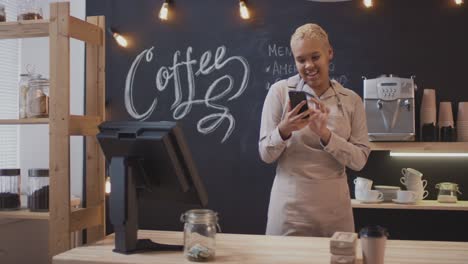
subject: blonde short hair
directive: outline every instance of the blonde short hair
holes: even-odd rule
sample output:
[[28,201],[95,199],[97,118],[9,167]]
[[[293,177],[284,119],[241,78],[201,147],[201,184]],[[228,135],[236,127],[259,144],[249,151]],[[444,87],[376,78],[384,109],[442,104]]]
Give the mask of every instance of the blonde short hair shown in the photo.
[[315,39],[319,40],[323,42],[327,45],[330,46],[328,35],[323,29],[323,28],[316,24],[310,23],[301,26],[297,28],[291,37],[290,44],[292,48],[293,43],[299,40],[308,39]]

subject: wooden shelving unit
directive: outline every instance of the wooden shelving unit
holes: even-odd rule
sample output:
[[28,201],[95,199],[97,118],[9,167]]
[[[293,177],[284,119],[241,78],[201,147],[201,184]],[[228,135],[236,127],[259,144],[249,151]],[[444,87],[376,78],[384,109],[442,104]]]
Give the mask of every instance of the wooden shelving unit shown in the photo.
[[47,212],[31,212],[27,209],[19,209],[21,210],[9,211],[0,211],[0,218],[19,219],[26,219],[45,220],[49,219],[49,213]]
[[414,204],[399,204],[390,202],[374,203],[363,203],[353,199],[352,202],[352,207],[355,208],[378,209],[393,209],[416,210],[434,210],[457,211],[468,211],[468,201],[459,201],[456,203],[440,203],[435,200],[424,200]]
[[370,143],[372,151],[387,151],[410,152],[439,152],[444,153],[451,152],[460,153],[460,152],[464,153],[468,152],[468,142],[372,142]]
[[[88,17],[86,22],[70,15],[70,2],[60,2],[50,4],[50,19],[20,22],[0,22],[0,39],[26,38],[37,37],[49,37],[50,61],[49,118],[10,120],[0,120],[0,125],[31,124],[49,124],[49,168],[50,186],[49,213],[35,213],[25,210],[0,212],[0,218],[41,219],[49,219],[49,255],[51,260],[54,255],[71,249],[71,233],[77,231],[86,229],[88,243],[103,239],[105,232],[104,157],[94,136],[98,132],[97,125],[105,119],[105,22],[104,17]],[[84,116],[70,116],[70,38],[86,41],[86,104]],[[85,208],[74,209],[70,200],[70,139],[72,135],[86,136],[86,179]]]
[[7,125],[11,125],[30,124],[49,124],[49,118],[27,118],[25,119],[14,119],[8,120],[4,119],[0,119],[0,124]]

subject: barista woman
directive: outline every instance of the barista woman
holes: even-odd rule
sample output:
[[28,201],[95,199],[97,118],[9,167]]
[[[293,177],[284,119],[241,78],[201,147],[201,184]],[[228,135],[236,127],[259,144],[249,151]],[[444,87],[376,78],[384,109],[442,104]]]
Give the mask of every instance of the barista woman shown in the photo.
[[[329,79],[329,64],[333,56],[333,50],[329,42],[327,34],[321,27],[315,24],[306,24],[296,29],[291,38],[290,43],[296,66],[299,74],[288,79],[282,80],[272,85],[265,100],[262,115],[259,145],[259,150],[262,160],[268,163],[277,162],[276,174],[271,192],[266,233],[270,235],[323,236],[329,237],[336,231],[354,232],[354,223],[345,169],[361,170],[366,163],[370,150],[369,146],[365,112],[361,98],[353,91],[345,88],[337,82]],[[291,108],[288,94],[290,90],[304,91],[308,96],[308,102],[304,101],[296,107]],[[307,102],[310,110],[299,114],[300,107]]]

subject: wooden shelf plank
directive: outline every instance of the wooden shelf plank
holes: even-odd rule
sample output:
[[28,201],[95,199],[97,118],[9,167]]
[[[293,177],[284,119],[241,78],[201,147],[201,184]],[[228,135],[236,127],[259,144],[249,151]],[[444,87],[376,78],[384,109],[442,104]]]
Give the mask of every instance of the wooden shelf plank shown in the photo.
[[100,117],[96,116],[81,116],[71,115],[70,118],[69,134],[72,135],[94,136],[99,132],[98,126],[102,121]]
[[70,16],[70,23],[69,25],[70,37],[80,40],[84,41],[87,43],[101,46],[103,43],[103,30],[98,26],[79,19],[72,16]]
[[0,119],[0,125],[11,125],[30,124],[47,124],[49,123],[49,119],[47,118],[27,118],[25,119]]
[[392,209],[415,210],[435,210],[458,211],[468,211],[468,201],[459,201],[456,203],[440,203],[435,200],[424,200],[419,202],[415,204],[398,204],[390,202],[376,203],[362,203],[356,200],[352,199],[352,207],[355,208],[378,209]]
[[101,218],[103,217],[102,214],[104,210],[100,205],[95,207],[85,208],[80,208],[72,211],[71,216],[71,224],[70,231],[77,231],[88,228],[102,225]]
[[49,36],[49,20],[30,20],[32,21],[10,22],[0,22],[0,39],[11,39],[24,38],[41,37],[45,37]]
[[371,142],[370,145],[373,151],[379,150],[405,152],[442,152],[440,153],[449,152],[468,152],[468,142]]
[[0,218],[19,219],[28,219],[41,220],[45,220],[49,219],[49,213],[47,212],[30,212],[29,209],[19,209],[21,210],[9,211],[0,211]]

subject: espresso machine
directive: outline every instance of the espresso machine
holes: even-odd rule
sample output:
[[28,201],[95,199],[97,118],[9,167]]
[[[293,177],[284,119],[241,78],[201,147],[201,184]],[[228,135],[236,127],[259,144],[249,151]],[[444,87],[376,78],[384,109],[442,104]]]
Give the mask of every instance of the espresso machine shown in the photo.
[[414,82],[414,77],[408,78],[400,78],[393,75],[383,75],[374,79],[366,79],[364,76],[364,103],[367,121],[369,140],[372,141],[415,141],[415,92],[416,86]]

